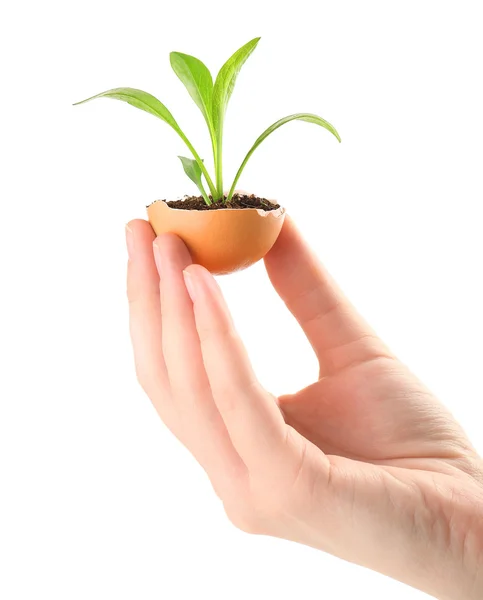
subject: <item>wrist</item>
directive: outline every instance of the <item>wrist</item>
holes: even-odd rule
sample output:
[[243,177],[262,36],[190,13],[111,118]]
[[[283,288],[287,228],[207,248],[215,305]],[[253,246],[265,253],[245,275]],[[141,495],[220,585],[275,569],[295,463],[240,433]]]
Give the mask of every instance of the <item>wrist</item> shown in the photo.
[[[461,556],[461,563],[463,567],[464,574],[463,581],[469,600],[481,600],[483,597],[483,501],[479,506],[479,513],[475,523],[468,534],[466,543]],[[455,600],[462,598],[457,589],[454,596]]]
[[[445,559],[435,566],[432,577],[426,582],[426,590],[440,600],[481,600],[483,596],[483,489],[480,488],[474,496],[461,498],[460,494],[456,494],[449,512],[445,510],[447,519],[444,530],[448,533],[444,542],[445,552]],[[429,559],[428,552],[426,557],[422,557],[423,561]]]

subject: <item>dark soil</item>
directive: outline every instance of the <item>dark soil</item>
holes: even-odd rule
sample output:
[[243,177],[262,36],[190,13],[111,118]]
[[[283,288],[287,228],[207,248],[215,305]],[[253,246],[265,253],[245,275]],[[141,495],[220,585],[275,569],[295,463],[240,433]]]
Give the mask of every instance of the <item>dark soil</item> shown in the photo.
[[[267,211],[271,211],[280,208],[280,204],[275,204],[263,198],[258,197],[254,195],[246,195],[234,194],[229,203],[220,200],[212,203],[211,205],[207,205],[202,196],[187,196],[183,199],[170,201],[162,200],[171,208],[189,210],[201,210],[243,209],[252,208],[261,209]],[[208,197],[212,200],[211,196]]]

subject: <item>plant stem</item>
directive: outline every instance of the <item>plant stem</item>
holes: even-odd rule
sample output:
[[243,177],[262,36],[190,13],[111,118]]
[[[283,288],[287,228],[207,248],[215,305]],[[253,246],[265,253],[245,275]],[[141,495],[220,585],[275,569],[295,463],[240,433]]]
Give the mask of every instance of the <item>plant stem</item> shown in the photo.
[[223,134],[222,130],[218,132],[216,148],[216,158],[215,162],[216,178],[216,197],[216,201],[223,200],[223,175],[222,154]]
[[204,200],[207,205],[210,206],[212,203],[209,198],[208,195],[205,190],[203,184],[200,179],[199,185],[199,189]]
[[[210,135],[212,148],[213,162],[214,170],[215,174],[215,178],[216,180],[217,166],[218,159],[217,156],[217,139],[213,129],[210,126]],[[215,188],[215,194],[212,193],[212,197],[215,202],[217,199],[217,195],[216,190]]]
[[251,155],[251,151],[246,157],[243,162],[238,171],[237,172],[231,187],[227,196],[226,201],[228,202],[231,200],[234,193],[235,188],[239,178],[243,170]]

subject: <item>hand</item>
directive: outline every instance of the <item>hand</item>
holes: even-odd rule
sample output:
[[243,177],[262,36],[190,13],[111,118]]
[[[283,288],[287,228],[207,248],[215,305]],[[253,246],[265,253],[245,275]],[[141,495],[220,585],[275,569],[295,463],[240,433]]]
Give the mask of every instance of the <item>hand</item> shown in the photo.
[[185,245],[173,234],[156,238],[148,222],[137,220],[128,224],[130,327],[138,379],[166,425],[189,449],[207,473],[232,522],[243,531],[281,537],[318,548],[397,579],[444,600],[475,600],[483,596],[483,463],[454,419],[430,392],[393,355],[356,312],[308,248],[288,217],[278,240],[264,261],[273,285],[303,328],[321,364],[319,380],[296,394],[275,398],[258,383],[216,281],[204,268],[193,264]]

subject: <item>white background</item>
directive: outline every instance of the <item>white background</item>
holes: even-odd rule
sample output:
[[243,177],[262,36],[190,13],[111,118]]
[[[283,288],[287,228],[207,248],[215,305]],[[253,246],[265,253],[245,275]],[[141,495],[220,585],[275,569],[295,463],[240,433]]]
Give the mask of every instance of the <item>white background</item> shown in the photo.
[[[6,600],[61,600],[247,599],[420,599],[426,596],[391,580],[307,548],[273,539],[247,536],[231,527],[199,466],[162,426],[135,379],[128,335],[125,273],[124,222],[144,215],[144,206],[157,198],[171,198],[194,192],[175,155],[185,152],[182,143],[164,123],[123,103],[101,100],[73,109],[72,102],[116,86],[137,86],[160,97],[206,157],[209,147],[202,117],[169,67],[171,49],[199,55],[215,72],[232,52],[257,34],[263,38],[240,75],[227,116],[225,168],[231,176],[252,142],[270,122],[296,111],[316,112],[334,124],[343,138],[341,145],[326,131],[303,123],[291,123],[268,139],[251,159],[239,186],[281,201],[354,303],[389,344],[457,415],[479,450],[483,451],[482,311],[483,91],[481,84],[483,49],[481,2],[461,1],[268,2],[154,1],[8,2],[0,8],[1,92],[0,259],[1,263],[0,362],[0,596]],[[274,393],[290,392],[314,379],[317,368],[306,341],[268,283],[262,263],[244,272],[220,280],[262,382]]]

